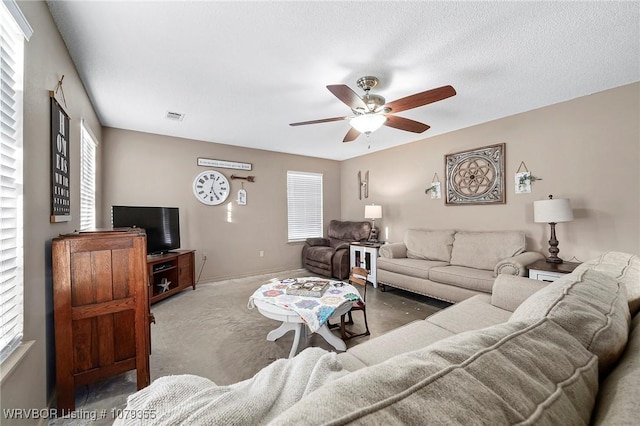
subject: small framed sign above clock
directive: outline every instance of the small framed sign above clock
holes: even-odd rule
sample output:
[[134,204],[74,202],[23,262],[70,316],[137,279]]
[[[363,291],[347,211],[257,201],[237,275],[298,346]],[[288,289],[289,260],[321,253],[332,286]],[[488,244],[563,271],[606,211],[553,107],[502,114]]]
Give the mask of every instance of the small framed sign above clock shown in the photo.
[[198,200],[204,204],[209,205],[218,205],[223,203],[228,197],[230,193],[230,186],[226,177],[220,172],[213,170],[208,170],[200,173],[196,176],[193,182],[193,193]]

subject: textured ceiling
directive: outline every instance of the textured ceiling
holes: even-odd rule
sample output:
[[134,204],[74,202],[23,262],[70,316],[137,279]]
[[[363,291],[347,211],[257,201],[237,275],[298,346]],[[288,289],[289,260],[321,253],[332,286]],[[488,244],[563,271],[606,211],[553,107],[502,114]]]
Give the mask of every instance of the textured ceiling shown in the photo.
[[[246,2],[189,1],[142,2],[48,1],[48,5],[103,125],[107,126],[302,155],[341,160],[388,148],[597,92],[640,80],[640,2],[289,2],[272,1]],[[381,82],[373,91],[389,101],[450,83],[459,93],[452,98],[397,114],[431,125],[431,129],[420,135],[384,127],[367,138],[363,135],[353,142],[341,143],[349,127],[347,120],[292,128],[288,123],[347,115],[352,112],[326,89],[327,84],[346,84],[361,95],[355,80],[364,75],[376,75]],[[183,122],[166,120],[167,111],[185,113]]]

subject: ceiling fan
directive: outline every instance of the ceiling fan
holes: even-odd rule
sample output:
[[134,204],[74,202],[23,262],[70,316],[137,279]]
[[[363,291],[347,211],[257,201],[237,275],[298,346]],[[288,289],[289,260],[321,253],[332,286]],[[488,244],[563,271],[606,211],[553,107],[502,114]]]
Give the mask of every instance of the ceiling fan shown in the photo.
[[289,126],[296,126],[346,120],[348,119],[352,127],[344,137],[343,142],[349,142],[354,140],[362,133],[369,134],[384,125],[398,129],[418,133],[428,130],[430,126],[410,119],[394,115],[393,114],[439,101],[456,95],[455,89],[449,85],[429,90],[412,95],[387,103],[384,97],[370,93],[370,90],[378,84],[379,80],[373,76],[365,76],[357,80],[357,86],[364,90],[365,94],[361,97],[346,85],[340,84],[326,86],[328,90],[351,109],[354,115],[293,123]]

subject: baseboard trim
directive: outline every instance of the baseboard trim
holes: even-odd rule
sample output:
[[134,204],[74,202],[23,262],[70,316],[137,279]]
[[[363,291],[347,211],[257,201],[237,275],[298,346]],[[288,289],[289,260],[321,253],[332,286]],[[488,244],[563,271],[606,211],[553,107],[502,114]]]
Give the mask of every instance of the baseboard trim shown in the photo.
[[[245,278],[255,276],[280,273],[297,273],[306,271],[306,269],[297,267],[291,267],[289,268],[278,268],[260,271],[256,271],[245,274],[237,274],[225,276],[217,276],[213,278],[201,278],[197,285],[212,283],[228,280]],[[310,275],[315,275],[308,271]]]

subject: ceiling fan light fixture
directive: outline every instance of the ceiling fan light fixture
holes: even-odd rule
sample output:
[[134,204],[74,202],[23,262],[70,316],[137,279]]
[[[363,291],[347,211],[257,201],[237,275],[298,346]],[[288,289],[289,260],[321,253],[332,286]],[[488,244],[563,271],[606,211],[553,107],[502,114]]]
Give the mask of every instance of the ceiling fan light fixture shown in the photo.
[[381,127],[386,121],[387,117],[381,114],[363,114],[355,117],[350,120],[350,125],[354,128],[361,133],[369,134],[375,131]]

